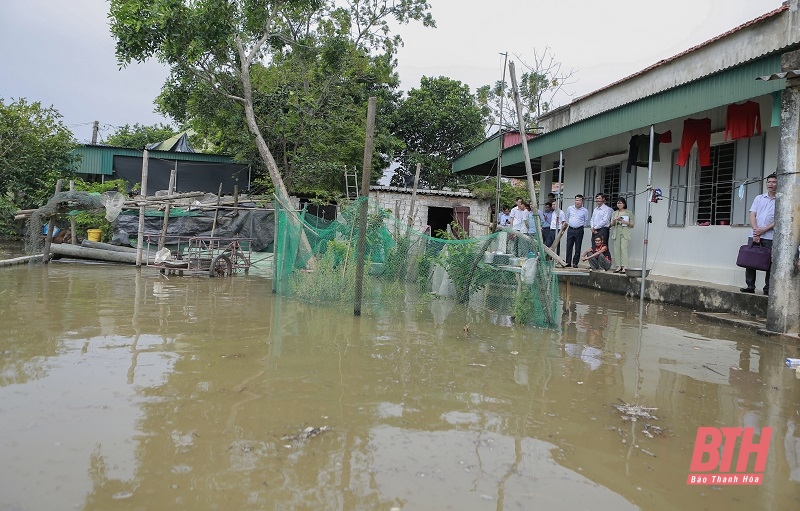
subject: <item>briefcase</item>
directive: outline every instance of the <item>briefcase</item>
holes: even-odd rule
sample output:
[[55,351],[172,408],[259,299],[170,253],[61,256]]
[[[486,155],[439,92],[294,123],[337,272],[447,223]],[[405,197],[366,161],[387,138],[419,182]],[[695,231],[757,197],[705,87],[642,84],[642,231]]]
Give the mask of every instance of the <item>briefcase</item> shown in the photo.
[[740,247],[736,263],[740,267],[748,268],[752,269],[765,271],[770,269],[771,265],[771,249],[760,245],[754,245],[752,241]]

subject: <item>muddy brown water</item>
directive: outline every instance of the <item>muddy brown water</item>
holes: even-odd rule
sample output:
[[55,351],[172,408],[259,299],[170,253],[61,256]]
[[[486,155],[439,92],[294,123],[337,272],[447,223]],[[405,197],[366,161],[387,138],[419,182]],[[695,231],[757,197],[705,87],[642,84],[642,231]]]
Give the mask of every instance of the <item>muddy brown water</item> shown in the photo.
[[[464,310],[446,301],[409,299],[406,308],[385,304],[356,319],[348,305],[319,307],[272,295],[270,281],[257,273],[220,280],[197,276],[163,278],[155,270],[105,265],[55,263],[0,269],[0,510],[82,509],[87,510],[219,509],[230,510],[447,510],[590,509],[594,510],[799,509],[800,505],[800,382],[783,363],[786,356],[800,356],[797,345],[767,340],[745,330],[711,323],[682,308],[648,305],[641,329],[636,300],[573,287],[573,303],[560,332],[512,326],[506,318]],[[763,483],[759,486],[688,486],[686,481],[698,426],[774,428]],[[656,419],[625,421],[612,405],[624,402],[654,407]]]

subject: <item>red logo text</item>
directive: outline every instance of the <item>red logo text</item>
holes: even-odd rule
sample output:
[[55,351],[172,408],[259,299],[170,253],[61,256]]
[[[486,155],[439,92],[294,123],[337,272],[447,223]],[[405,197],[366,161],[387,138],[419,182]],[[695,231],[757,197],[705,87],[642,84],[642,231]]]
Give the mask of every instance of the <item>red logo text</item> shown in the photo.
[[[687,484],[712,485],[760,485],[763,481],[763,474],[766,465],[772,431],[770,427],[762,428],[758,444],[753,441],[756,428],[734,428],[698,427]],[[749,463],[752,455],[756,455],[753,468],[749,471]],[[734,456],[738,442],[738,456]]]

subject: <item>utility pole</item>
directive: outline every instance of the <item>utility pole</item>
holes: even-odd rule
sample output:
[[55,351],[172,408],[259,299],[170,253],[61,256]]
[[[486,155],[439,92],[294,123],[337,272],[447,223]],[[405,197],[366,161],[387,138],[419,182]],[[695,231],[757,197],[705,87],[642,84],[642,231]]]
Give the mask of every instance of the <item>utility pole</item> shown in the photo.
[[[781,109],[780,140],[777,170],[778,185],[775,207],[775,219],[774,238],[772,248],[772,267],[766,326],[767,331],[783,333],[800,333],[800,309],[797,302],[800,297],[797,286],[799,278],[795,266],[798,259],[798,243],[800,243],[800,233],[797,226],[800,219],[796,208],[800,197],[800,159],[798,159],[798,143],[800,132],[800,78],[787,76],[786,87],[782,92]],[[782,54],[781,67],[784,73],[800,71],[800,50]]]
[[92,141],[92,145],[96,145],[97,143],[98,136],[99,130],[99,121],[94,120],[93,124]]

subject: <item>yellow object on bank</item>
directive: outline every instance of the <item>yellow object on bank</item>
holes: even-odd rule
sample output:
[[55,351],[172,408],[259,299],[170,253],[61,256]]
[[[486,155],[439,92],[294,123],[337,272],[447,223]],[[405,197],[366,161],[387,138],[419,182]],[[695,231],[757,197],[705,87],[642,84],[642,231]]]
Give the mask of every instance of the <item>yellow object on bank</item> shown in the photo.
[[87,232],[88,240],[96,242],[100,242],[101,240],[102,229],[88,229]]

